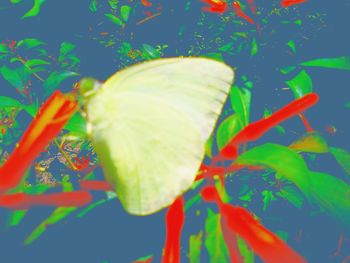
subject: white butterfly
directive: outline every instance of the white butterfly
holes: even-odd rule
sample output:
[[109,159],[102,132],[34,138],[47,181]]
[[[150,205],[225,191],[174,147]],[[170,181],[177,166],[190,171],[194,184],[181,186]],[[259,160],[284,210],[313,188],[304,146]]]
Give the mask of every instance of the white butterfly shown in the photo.
[[174,200],[188,189],[194,181],[204,155],[205,143],[210,136],[232,85],[234,74],[230,67],[214,60],[203,58],[179,58],[160,59],[134,65],[114,74],[96,90],[91,84],[91,79],[81,80],[81,89],[86,98],[86,108],[91,137],[93,142],[107,181],[114,187],[117,194],[127,212],[137,215],[145,215],[150,214],[170,205]]

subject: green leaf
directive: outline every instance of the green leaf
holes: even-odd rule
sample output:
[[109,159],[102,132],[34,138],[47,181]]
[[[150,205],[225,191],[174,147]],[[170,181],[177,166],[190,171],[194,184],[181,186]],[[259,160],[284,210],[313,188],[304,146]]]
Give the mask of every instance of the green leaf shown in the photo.
[[265,190],[261,192],[263,199],[263,211],[266,211],[267,208],[273,200],[277,200],[276,199],[273,194],[272,191]]
[[13,70],[5,66],[2,66],[0,69],[0,73],[6,81],[7,81],[14,87],[23,90],[23,84],[21,76],[18,72],[17,70]]
[[331,153],[340,165],[349,176],[350,174],[350,153],[344,149],[332,147],[331,146],[330,151]]
[[243,128],[240,117],[238,114],[235,114],[231,115],[221,122],[217,130],[216,136],[218,149],[220,150],[225,147],[234,136]]
[[293,71],[296,67],[294,66],[290,66],[280,69],[280,72],[283,74],[287,74]]
[[287,42],[287,45],[295,55],[296,52],[296,49],[295,42],[292,40],[291,40]]
[[249,90],[245,89],[240,89],[236,86],[235,86],[231,89],[230,94],[230,99],[232,107],[235,112],[235,113],[239,115],[242,121],[242,125],[243,127],[247,126],[249,122],[251,97],[251,93]]
[[144,263],[142,262],[147,263],[151,263],[153,259],[153,256],[151,255],[147,255],[149,256],[146,256],[139,258],[135,261],[132,263]]
[[200,263],[200,258],[202,243],[202,238],[203,234],[201,230],[197,235],[191,235],[189,241],[189,255],[190,263]]
[[[27,213],[28,210],[16,210],[18,211],[13,211],[9,212],[9,214],[7,222],[7,226],[11,227],[16,226],[20,223]],[[41,194],[45,192],[49,189],[50,189],[50,186],[45,184],[38,184],[38,185],[26,187],[23,189],[25,193],[32,194]]]
[[125,25],[123,21],[119,18],[112,14],[105,14],[106,17],[113,23],[119,26],[124,27]]
[[32,232],[27,238],[24,243],[27,245],[31,244],[34,241],[40,237],[45,231],[49,225],[51,225],[55,224],[65,218],[77,209],[76,207],[60,207],[55,209],[49,217],[45,220],[37,227]]
[[324,139],[318,132],[309,132],[291,144],[289,147],[290,148],[297,151],[301,152],[320,153],[327,153],[329,150],[327,143]]
[[19,101],[9,97],[4,96],[0,96],[0,108],[10,107],[17,108],[22,108],[23,106]]
[[37,101],[29,105],[24,106],[24,110],[31,116],[34,118],[38,111],[39,106],[38,103],[38,99]]
[[214,138],[212,135],[206,142],[205,147],[205,151],[206,155],[210,158],[212,157],[212,153],[213,147]]
[[284,146],[275,144],[268,143],[254,148],[241,155],[236,159],[235,164],[241,165],[264,166],[272,169],[292,182],[293,182],[310,201],[318,205],[326,211],[337,218],[345,224],[349,224],[350,212],[350,186],[343,181],[333,176],[323,173],[319,173],[308,170],[305,162],[299,154],[292,150]]
[[89,5],[89,9],[94,13],[95,12],[97,12],[97,0],[91,0]]
[[235,162],[236,164],[257,166],[261,165],[270,168],[274,170],[295,184],[300,188],[305,189],[308,183],[305,176],[308,172],[308,169],[303,158],[299,154],[285,146],[269,143],[267,143],[249,150],[238,157]]
[[142,56],[147,59],[150,60],[157,58],[161,57],[160,56],[159,52],[154,48],[150,45],[146,44],[143,44],[141,49],[142,51]]
[[205,246],[208,252],[210,259],[209,263],[219,263],[217,262],[223,263],[230,262],[229,256],[229,252],[224,239],[221,227],[221,218],[220,214],[215,214],[212,210],[208,209],[208,214],[205,223]]
[[228,51],[233,51],[233,47],[234,43],[230,42],[231,43],[225,44],[226,45],[219,47],[221,48],[218,48],[219,51],[231,53]]
[[28,60],[25,64],[25,66],[29,68],[40,65],[49,65],[52,63],[39,59],[30,59],[32,60]]
[[21,40],[17,43],[16,47],[25,46],[25,47],[31,49],[29,48],[34,48],[38,46],[43,45],[46,43],[44,42],[43,42],[37,39],[31,38],[28,38]]
[[290,186],[284,186],[284,187],[280,189],[280,190],[276,195],[281,197],[285,199],[294,205],[295,207],[300,209],[302,207],[304,199],[302,196],[294,187]]
[[222,182],[219,176],[214,176],[215,184],[215,186],[220,196],[221,200],[225,203],[229,203],[232,199],[227,192],[226,189],[222,184]]
[[0,53],[6,53],[10,52],[10,49],[4,44],[0,43]]
[[46,1],[47,0],[34,0],[34,4],[32,8],[25,14],[22,17],[22,19],[30,17],[37,16],[39,14],[41,7]]
[[13,4],[17,4],[23,1],[21,0],[11,0],[9,1]]
[[131,10],[131,7],[127,5],[123,5],[122,7],[121,5],[120,13],[121,17],[124,22],[127,22],[128,21]]
[[69,53],[75,49],[75,45],[71,43],[67,42],[62,42],[60,47],[60,51],[58,52],[60,52],[59,59],[58,61],[60,62],[65,59],[65,56]]
[[248,246],[245,241],[237,236],[237,242],[240,253],[243,256],[244,260],[243,262],[246,263],[254,263],[255,259],[254,253]]
[[307,94],[312,92],[312,81],[310,77],[305,70],[303,70],[296,76],[291,80],[285,82],[292,91],[294,95],[295,98],[299,98],[302,97]]
[[93,209],[98,206],[103,204],[107,202],[109,200],[103,199],[98,201],[97,201],[89,205],[80,212],[80,213],[75,217],[80,218],[84,216]]
[[118,2],[120,0],[110,0],[108,1],[111,8],[115,10],[116,8],[117,10]]
[[27,210],[15,210],[17,211],[13,211],[9,212],[7,220],[7,224],[5,224],[9,227],[17,226],[23,219],[27,213]]
[[85,118],[78,112],[72,116],[68,122],[64,127],[64,128],[72,133],[81,137],[85,137],[87,132],[86,133],[86,128],[87,122]]
[[336,69],[345,70],[350,70],[350,57],[346,56],[342,56],[344,57],[332,58],[327,58],[317,59],[309,61],[304,62],[299,65],[305,66],[312,67],[319,67]]
[[198,193],[190,199],[186,201],[184,209],[186,213],[193,205],[200,203],[202,199],[201,200],[201,195]]
[[43,86],[45,90],[45,94],[46,96],[51,94],[61,83],[62,82],[69,77],[79,76],[79,74],[75,72],[69,71],[57,72],[59,71],[55,71],[51,73],[48,78],[44,81]]
[[251,56],[255,56],[258,52],[258,46],[255,38],[254,37],[251,43],[251,49],[250,54]]
[[341,221],[346,225],[349,226],[350,210],[350,186],[343,181],[335,177],[325,173],[310,172],[308,176],[309,181],[310,185],[309,190],[307,193],[308,198],[316,204],[317,204],[326,211],[337,218]]

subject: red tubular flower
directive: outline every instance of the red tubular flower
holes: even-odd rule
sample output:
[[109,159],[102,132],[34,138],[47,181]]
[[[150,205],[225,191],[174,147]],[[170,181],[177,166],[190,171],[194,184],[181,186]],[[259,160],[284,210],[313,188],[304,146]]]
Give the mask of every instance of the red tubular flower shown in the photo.
[[24,209],[28,209],[34,206],[43,206],[66,207],[78,207],[83,206],[91,202],[93,197],[89,192],[85,191],[77,191],[73,192],[67,192],[47,194],[37,195],[32,195],[21,193],[2,195],[0,197],[0,206],[12,209],[20,210]]
[[224,13],[227,9],[227,3],[223,1],[219,0],[201,0],[201,1],[210,5],[210,6],[207,7],[203,7],[202,10],[208,12],[220,13]]
[[236,150],[239,145],[252,141],[259,139],[263,134],[280,123],[304,111],[308,108],[314,105],[318,102],[318,95],[315,93],[311,93],[290,103],[279,110],[275,112],[270,116],[266,118],[252,123],[247,126],[234,137],[221,151],[218,160],[222,157],[231,158],[231,152]]
[[282,0],[281,2],[281,6],[285,8],[291,6],[303,3],[307,1],[308,0]]
[[231,230],[232,234],[236,233],[241,236],[264,262],[273,263],[278,263],[282,262],[287,263],[302,263],[306,262],[304,258],[297,253],[285,243],[277,236],[260,224],[246,209],[228,204],[224,204],[220,198],[216,188],[212,186],[207,186],[202,191],[202,196],[204,200],[211,202],[216,202],[219,208],[220,213],[224,218],[228,228]]
[[17,186],[20,182],[23,176],[32,163],[46,147],[59,133],[69,119],[74,113],[77,107],[77,103],[71,99],[71,97],[64,95],[59,91],[55,91],[52,95],[40,109],[38,113],[24,134],[14,150],[6,162],[0,169],[0,193],[3,193]]
[[151,7],[153,4],[154,3],[147,1],[149,0],[141,0],[142,5],[147,7]]
[[240,5],[239,2],[235,1],[232,4],[232,5],[234,9],[234,11],[237,16],[242,18],[248,22],[248,23],[253,24],[255,23],[254,20],[247,15],[245,14]]
[[180,242],[181,234],[184,222],[185,215],[184,212],[184,201],[183,197],[180,197],[170,206],[166,215],[166,238],[162,263],[180,263]]

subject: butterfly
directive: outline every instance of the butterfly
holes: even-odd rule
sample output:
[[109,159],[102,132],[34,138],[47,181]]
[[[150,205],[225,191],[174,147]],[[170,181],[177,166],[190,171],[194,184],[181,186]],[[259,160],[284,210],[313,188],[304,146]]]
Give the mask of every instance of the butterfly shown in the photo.
[[92,140],[105,177],[114,189],[126,211],[135,215],[146,215],[154,213],[172,204],[175,199],[189,189],[194,181],[205,154],[205,144],[211,135],[217,120],[229,93],[234,77],[234,71],[225,64],[212,59],[188,57],[158,59],[133,65],[117,72],[102,84],[90,78],[81,79],[79,86],[80,91],[84,98],[84,104],[88,125],[88,133]]

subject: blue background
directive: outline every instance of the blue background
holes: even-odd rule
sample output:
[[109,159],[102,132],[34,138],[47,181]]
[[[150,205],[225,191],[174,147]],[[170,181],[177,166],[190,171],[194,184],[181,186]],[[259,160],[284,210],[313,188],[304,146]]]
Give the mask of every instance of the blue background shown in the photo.
[[[155,254],[155,262],[159,262],[165,236],[164,211],[148,217],[137,217],[126,215],[117,199],[97,207],[83,218],[70,217],[55,225],[49,227],[45,234],[30,246],[24,246],[23,241],[36,226],[53,211],[48,208],[33,208],[18,227],[5,228],[5,210],[0,210],[0,262],[10,263],[31,262],[85,262],[89,263],[116,262],[131,262],[139,257]],[[236,56],[227,62],[237,68],[236,75],[251,73],[255,80],[252,100],[251,119],[256,120],[261,118],[264,108],[275,109],[284,105],[293,99],[291,93],[280,91],[282,76],[276,69],[303,61],[324,57],[335,57],[349,55],[349,16],[350,6],[349,1],[310,1],[289,12],[299,12],[305,15],[317,12],[324,14],[322,23],[315,25],[303,24],[303,30],[309,38],[297,47],[297,55],[291,58],[290,54],[286,53],[284,43],[286,39],[292,39],[300,32],[282,31],[272,36],[254,59],[246,55]],[[37,38],[48,43],[48,48],[57,50],[62,41],[68,41],[78,46],[75,52],[81,60],[80,69],[81,75],[105,79],[121,67],[114,49],[104,47],[88,35],[88,26],[97,24],[99,20],[88,8],[89,1],[48,0],[37,17],[21,20],[20,17],[31,8],[32,2],[28,1],[15,7],[8,4],[0,12],[0,40],[31,38]],[[288,243],[311,262],[339,262],[350,254],[350,243],[346,240],[340,256],[332,259],[331,254],[335,251],[340,233],[350,237],[349,230],[345,229],[336,221],[325,215],[310,216],[310,211],[316,211],[315,207],[304,206],[302,210],[298,210],[285,201],[272,204],[262,221],[268,228],[274,231],[283,229],[296,235],[299,230],[303,230],[302,241],[297,242],[292,234]],[[314,68],[307,71],[313,78],[314,90],[320,95],[320,102],[306,113],[314,129],[319,130],[326,138],[330,145],[349,149],[348,131],[349,111],[344,106],[349,100],[350,81],[348,72],[335,70]],[[145,43],[154,44],[161,43],[168,44],[169,48],[165,52],[166,56],[186,55],[185,51],[192,40],[189,32],[196,29],[196,23],[201,13],[201,2],[193,0],[190,11],[184,12],[185,0],[167,1],[163,0],[162,15],[138,27],[134,23],[142,18],[142,6],[138,5],[138,11],[131,17],[126,30],[134,33],[135,37],[133,43],[137,46]],[[194,213],[188,213],[182,241],[182,260],[187,263],[186,254],[188,250],[188,237],[203,228],[205,216],[196,217]],[[320,155],[311,165],[312,169],[338,175],[343,174],[342,170],[329,155]],[[297,137],[290,131],[283,137],[273,130],[256,143],[273,142],[287,145]],[[0,95],[20,99],[19,94],[0,77]],[[286,131],[296,130],[300,135],[303,128],[299,119],[295,118],[284,123]],[[335,135],[327,133],[324,128],[332,124],[338,129]],[[259,215],[262,206],[260,202],[248,208]],[[255,1],[260,8],[270,8],[270,1]],[[184,38],[179,40],[178,31],[180,26],[186,26]],[[257,189],[261,183],[257,177],[251,177]],[[232,28],[222,32],[228,36],[236,29]],[[271,22],[271,26],[277,29],[281,24]],[[206,207],[199,205],[198,209],[204,214]],[[237,186],[233,185],[228,191],[233,194]],[[210,39],[210,29],[202,34]],[[208,19],[215,19],[216,14],[210,14]],[[204,252],[202,262],[208,262]],[[68,90],[62,86],[62,90]]]

